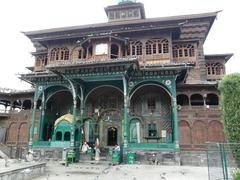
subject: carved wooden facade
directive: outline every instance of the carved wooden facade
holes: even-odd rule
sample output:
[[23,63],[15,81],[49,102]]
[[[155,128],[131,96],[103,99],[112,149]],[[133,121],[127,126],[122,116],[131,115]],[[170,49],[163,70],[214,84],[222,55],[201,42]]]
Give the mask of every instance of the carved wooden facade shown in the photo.
[[[132,2],[108,7],[105,10],[110,22],[94,25],[78,26],[66,28],[59,28],[48,30],[25,32],[26,36],[30,38],[36,48],[36,52],[32,53],[36,58],[33,70],[30,74],[22,74],[21,79],[35,84],[34,106],[32,112],[32,128],[30,132],[30,146],[62,147],[66,146],[73,147],[78,145],[83,139],[93,143],[98,138],[102,146],[111,146],[115,143],[123,144],[125,148],[150,149],[166,148],[175,149],[181,148],[192,149],[202,149],[206,141],[225,141],[219,106],[219,97],[217,89],[217,80],[221,79],[225,73],[225,63],[231,58],[232,54],[204,55],[203,45],[209,31],[217,15],[217,12],[162,18],[145,19],[144,4]],[[65,125],[71,127],[69,132],[63,132],[61,128],[57,131],[55,120],[70,112],[73,116],[73,120],[66,121]],[[58,142],[64,139],[64,133],[71,133],[70,142]],[[37,100],[41,100],[41,110],[37,111]],[[29,125],[22,124],[20,132],[25,131]],[[10,135],[10,139],[16,138]],[[79,132],[85,131],[83,135]],[[10,126],[15,127],[16,123]],[[24,136],[19,139],[27,138]]]

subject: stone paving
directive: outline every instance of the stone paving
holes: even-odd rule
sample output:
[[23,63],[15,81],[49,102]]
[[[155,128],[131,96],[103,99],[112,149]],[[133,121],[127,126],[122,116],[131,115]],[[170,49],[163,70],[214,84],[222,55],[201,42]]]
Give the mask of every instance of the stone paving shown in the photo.
[[100,164],[91,163],[71,164],[67,167],[56,162],[50,162],[47,166],[45,175],[34,179],[37,180],[42,180],[46,179],[55,180],[65,180],[70,178],[72,180],[132,180],[208,180],[208,172],[207,167],[178,166],[171,166],[149,165],[119,165],[113,166],[106,163],[98,163]]

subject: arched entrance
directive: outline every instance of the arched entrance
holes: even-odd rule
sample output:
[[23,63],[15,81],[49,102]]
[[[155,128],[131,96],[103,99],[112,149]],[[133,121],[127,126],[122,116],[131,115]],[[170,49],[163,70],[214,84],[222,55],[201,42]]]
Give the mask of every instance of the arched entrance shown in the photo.
[[122,142],[122,134],[121,136],[122,128],[122,124],[123,118],[121,109],[123,109],[123,94],[120,89],[114,86],[109,86],[101,86],[96,88],[91,91],[87,97],[85,105],[85,117],[91,117],[94,127],[92,131],[93,142],[98,138],[101,146],[112,146]]
[[[54,126],[55,120],[64,115],[70,113],[72,114],[73,108],[73,98],[72,93],[68,90],[63,89],[55,92],[51,92],[51,95],[47,98],[46,103],[46,107],[44,115],[42,125],[41,123],[42,131],[42,135],[41,137],[43,141],[47,141],[54,138],[52,138],[52,137],[54,130]],[[79,109],[80,104],[78,98],[77,105],[77,109]]]
[[137,117],[141,117],[142,121],[144,127],[142,136],[141,137],[139,132],[140,129],[140,124],[135,122],[130,124],[130,142],[134,143],[139,142],[155,142],[172,143],[173,139],[173,133],[172,112],[171,95],[166,89],[166,88],[158,84],[144,84],[135,89],[131,94],[130,99],[131,97],[130,108],[131,112],[130,113]]
[[109,127],[111,128],[108,128],[107,139],[107,145],[109,146],[113,146],[119,143],[117,141],[118,137],[118,132],[117,128],[113,127]]

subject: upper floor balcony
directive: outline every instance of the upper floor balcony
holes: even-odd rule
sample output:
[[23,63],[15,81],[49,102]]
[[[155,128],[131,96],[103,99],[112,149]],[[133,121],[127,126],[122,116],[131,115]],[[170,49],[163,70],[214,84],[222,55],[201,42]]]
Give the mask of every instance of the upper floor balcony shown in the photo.
[[217,62],[213,62],[211,63],[206,63],[206,68],[207,80],[212,81],[218,80],[222,79],[225,74],[225,66],[221,63]]
[[34,71],[44,71],[46,65],[55,65],[66,63],[74,63],[77,61],[89,62],[88,61],[96,62],[103,61],[133,57],[138,57],[139,63],[141,65],[145,65],[166,64],[174,62],[196,62],[196,49],[197,49],[195,44],[171,44],[169,38],[162,38],[146,40],[128,40],[116,38],[116,39],[96,41],[85,41],[76,46],[57,46],[49,48],[45,53],[46,54],[36,55],[36,58]]

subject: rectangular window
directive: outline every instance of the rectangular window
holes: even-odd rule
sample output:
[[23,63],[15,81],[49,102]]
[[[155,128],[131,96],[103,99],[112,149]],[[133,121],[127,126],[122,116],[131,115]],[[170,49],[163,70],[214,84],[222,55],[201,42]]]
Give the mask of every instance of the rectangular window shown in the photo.
[[152,54],[152,49],[150,44],[147,44],[146,47],[146,54],[148,55]]
[[168,44],[163,44],[163,53],[169,53],[169,48]]
[[184,56],[187,57],[188,57],[188,49],[184,49]]
[[118,11],[116,12],[115,13],[115,17],[116,19],[120,19],[120,12]]
[[179,49],[179,57],[183,57],[183,53],[182,49]]
[[121,14],[121,19],[125,19],[127,15],[126,11],[122,11]]
[[154,98],[148,98],[148,102],[147,100],[148,105],[148,109],[151,110],[155,110],[156,108],[156,99]]
[[137,45],[137,55],[142,55],[142,46],[141,45]]
[[177,58],[178,56],[178,50],[174,49],[173,52],[173,58]]
[[134,46],[132,46],[132,54],[133,56],[136,55],[136,47]]
[[190,57],[194,57],[195,56],[195,52],[193,47],[192,49],[189,49],[189,55]]
[[157,128],[156,123],[150,123],[152,124],[148,124],[148,137],[156,137],[157,135]]
[[134,11],[130,10],[128,12],[128,17],[131,18],[133,17],[133,12]]
[[109,19],[112,20],[114,19],[114,12],[109,12]]
[[139,13],[140,14],[138,9],[134,10],[133,13],[134,17],[139,17]]
[[153,44],[153,54],[156,54],[157,52],[156,48],[156,44]]
[[160,42],[158,45],[158,53],[161,54],[162,54],[162,44]]
[[95,54],[97,55],[101,55],[108,54],[108,44],[104,43],[100,43],[102,44],[97,44],[96,46],[96,50]]
[[41,66],[41,61],[38,57],[36,61],[36,66]]

